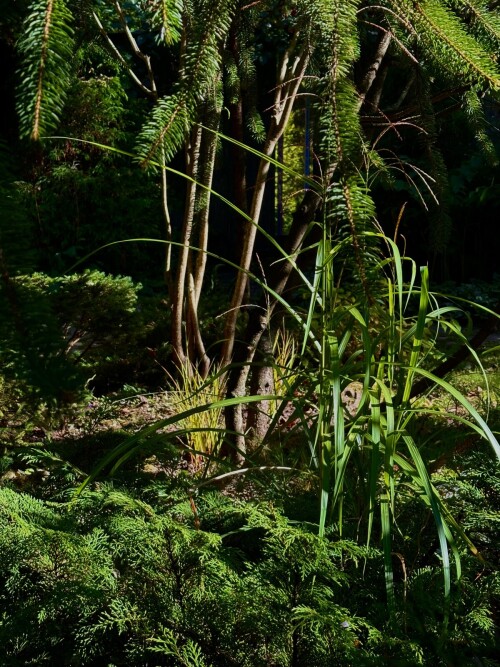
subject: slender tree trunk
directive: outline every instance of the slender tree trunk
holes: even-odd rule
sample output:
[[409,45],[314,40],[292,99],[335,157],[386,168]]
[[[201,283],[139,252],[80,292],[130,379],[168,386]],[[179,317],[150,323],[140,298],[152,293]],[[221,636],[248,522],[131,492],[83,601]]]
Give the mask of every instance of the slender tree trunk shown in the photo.
[[[270,163],[268,159],[262,158],[259,165],[250,212],[251,221],[247,221],[238,275],[224,329],[224,345],[222,353],[222,366],[228,365],[231,361],[234,347],[237,319],[243,302],[248,280],[248,276],[253,256],[254,245],[270,168]],[[275,97],[274,114],[263,151],[264,155],[269,158],[273,155],[275,147],[287,124],[296,99],[297,93],[304,76],[309,60],[309,53],[305,47],[298,56],[292,56],[291,49],[284,54],[280,68]]]
[[[251,307],[245,344],[240,344],[233,358],[237,318],[242,305],[253,255],[255,241],[270,165],[268,159],[262,158],[259,166],[250,213],[251,222],[247,222],[238,276],[224,330],[224,345],[222,353],[222,365],[226,367],[232,360],[236,364],[229,374],[226,390],[229,398],[242,398],[246,392],[246,385],[250,365],[262,335],[268,327],[269,316]],[[279,69],[278,82],[275,94],[274,115],[263,152],[266,156],[271,157],[278,141],[285,129],[294,105],[299,88],[306,71],[310,55],[306,46],[298,56],[292,57],[295,39],[291,46],[284,55]],[[237,465],[242,465],[246,456],[246,444],[243,405],[241,403],[225,409],[225,417],[231,454]],[[238,370],[237,363],[243,364]]]
[[[228,397],[244,396],[250,367],[257,349],[264,334],[268,331],[270,320],[277,302],[272,298],[266,310],[259,308],[248,308],[248,322],[244,339],[247,343],[238,347],[233,360],[233,367],[229,374],[227,385]],[[292,258],[300,251],[306,233],[321,203],[321,197],[316,191],[308,190],[294,215],[291,229],[288,237],[287,250]],[[391,43],[392,35],[389,30],[381,34],[376,50],[361,79],[359,86],[359,110],[377,78],[381,65]],[[243,418],[243,408],[241,404],[233,408],[226,409],[226,424],[229,429],[238,433],[233,439],[232,444],[237,454],[235,458],[237,463],[241,463],[246,452],[244,435],[246,428]],[[268,283],[274,292],[282,296],[294,266],[293,261],[284,261],[276,264]],[[338,164],[334,161],[326,170],[324,179],[326,183],[330,182]],[[272,135],[276,142],[284,131],[284,127],[280,127],[280,131]],[[227,345],[224,361],[228,362],[231,357],[227,355],[233,348]],[[285,82],[286,78],[282,68],[280,80]],[[241,305],[241,301],[234,299],[233,306]],[[226,332],[229,337],[232,332],[228,325]],[[250,213],[255,221],[254,208]],[[287,91],[289,97],[296,93],[296,88],[294,93]],[[237,313],[233,313],[233,321],[237,318]],[[286,117],[287,123],[290,113]]]
[[[166,240],[164,267],[164,278],[168,291],[171,302],[173,299],[173,287],[171,263],[172,249],[171,243],[172,239],[172,230],[170,214],[168,204],[168,191],[167,174],[166,169],[162,169],[161,175],[162,208],[165,225],[165,242]],[[164,151],[162,151],[163,158],[162,159],[163,164],[165,164]]]
[[[186,317],[186,339],[190,341],[189,356],[192,363],[197,366],[202,377],[207,377],[210,366],[210,359],[207,354],[199,326],[198,309],[206,269],[209,229],[209,216],[211,196],[210,190],[212,186],[215,163],[217,142],[217,135],[213,132],[204,130],[202,135],[200,155],[200,173],[199,178],[201,186],[197,188],[196,196],[194,230],[197,234],[196,241],[191,244],[197,248],[190,250],[188,263]],[[211,106],[206,115],[204,124],[212,130],[218,130],[220,122],[221,106],[215,94]]]
[[[219,130],[222,107],[216,91],[206,117],[205,124],[212,131],[204,132],[201,157],[202,170],[201,177],[201,183],[204,187],[200,188],[197,206],[198,210],[196,223],[198,234],[198,241],[197,246],[199,250],[196,255],[194,271],[195,302],[197,307],[200,299],[207,261],[207,256],[209,229],[209,217],[212,188],[218,138],[215,133]],[[217,81],[217,88],[221,81]]]
[[[273,395],[275,392],[274,371],[273,366],[273,343],[270,329],[268,326],[263,333],[258,345],[255,357],[256,363],[252,367],[251,373],[250,390],[251,395]],[[248,432],[248,439],[250,444],[250,448],[253,449],[264,441],[268,432],[271,421],[270,410],[271,412],[271,404],[269,400],[264,400],[257,403],[252,403],[248,408],[248,414],[246,428]]]
[[172,332],[171,337],[172,341],[174,361],[179,366],[185,364],[187,360],[187,355],[184,347],[183,326],[184,305],[188,263],[190,252],[190,247],[196,199],[196,180],[198,172],[199,159],[202,130],[198,125],[192,132],[191,142],[187,152],[187,173],[193,181],[188,181],[186,196],[185,210],[182,234],[182,245],[178,265],[172,312]]
[[[263,306],[249,309],[247,326],[244,337],[246,344],[237,346],[233,365],[228,375],[227,384],[227,394],[228,398],[245,396],[249,370],[261,338],[268,329],[271,316],[278,302],[272,298],[262,300]],[[276,263],[268,284],[275,293],[281,296],[285,289],[306,235],[321,203],[321,197],[316,191],[308,190],[294,214],[285,250],[290,259]],[[231,455],[236,465],[244,464],[246,453],[246,442],[245,437],[246,425],[244,419],[243,405],[240,403],[235,406],[226,408],[225,413],[226,427],[229,433],[234,433],[228,436],[229,442],[223,453]]]
[[358,111],[360,110],[378,74],[383,60],[387,52],[392,40],[392,33],[389,31],[385,31],[380,37],[375,53],[372,58],[370,64],[366,69],[364,74],[358,87],[359,96],[358,107]]
[[[248,210],[246,172],[246,153],[244,148],[235,144],[231,144],[230,147],[233,187],[233,200],[237,207],[246,214]],[[238,91],[237,99],[229,104],[231,136],[242,144],[244,143],[244,114],[241,86]],[[237,24],[235,20],[232,26],[228,41],[228,48],[233,56],[235,62],[237,62],[240,55],[237,37]]]

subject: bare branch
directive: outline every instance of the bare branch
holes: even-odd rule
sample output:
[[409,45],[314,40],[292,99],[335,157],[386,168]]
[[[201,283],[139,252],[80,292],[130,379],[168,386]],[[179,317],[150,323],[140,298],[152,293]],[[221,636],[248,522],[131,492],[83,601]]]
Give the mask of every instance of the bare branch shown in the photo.
[[146,86],[143,83],[137,76],[133,70],[131,69],[121,53],[109,36],[98,16],[94,11],[93,16],[101,34],[106,41],[108,46],[117,58],[120,63],[125,69],[136,85],[149,97],[156,99],[157,96],[156,91],[151,90]]
[[386,54],[392,39],[392,33],[389,31],[385,31],[381,36],[374,55],[370,64],[363,77],[359,87],[359,91],[358,111],[365,101],[367,95],[379,71],[382,61]]
[[148,77],[150,81],[150,94],[157,98],[157,89],[151,65],[150,57],[142,52],[137,43],[127,23],[125,15],[118,0],[115,0],[114,4],[119,16],[120,22],[122,26],[133,51],[136,56],[137,57],[144,62],[148,73]]

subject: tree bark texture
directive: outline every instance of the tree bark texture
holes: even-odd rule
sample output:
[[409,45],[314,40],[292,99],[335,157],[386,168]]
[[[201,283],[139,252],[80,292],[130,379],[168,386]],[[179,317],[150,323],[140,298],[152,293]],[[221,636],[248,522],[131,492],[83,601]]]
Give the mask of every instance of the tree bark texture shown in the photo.
[[[243,398],[246,394],[247,381],[251,365],[262,336],[268,331],[271,317],[278,302],[272,295],[266,298],[263,294],[260,307],[251,307],[248,312],[248,321],[244,338],[245,343],[240,343],[235,346],[235,353],[232,366],[227,378],[227,398]],[[321,203],[321,197],[316,191],[308,190],[294,214],[285,250],[290,259],[275,263],[268,284],[275,293],[282,296],[307,233]],[[243,404],[226,408],[225,413],[226,427],[230,435],[228,436],[231,449],[224,448],[225,453],[231,455],[236,464],[241,465],[245,462],[246,452],[246,425],[244,421]]]
[[267,182],[270,170],[270,163],[268,159],[273,155],[277,142],[282,135],[287,125],[296,99],[297,93],[306,71],[310,54],[305,47],[299,55],[293,56],[290,48],[284,55],[281,64],[276,90],[272,121],[262,153],[266,156],[261,159],[256,179],[253,197],[249,215],[250,220],[246,221],[246,226],[240,262],[235,286],[224,329],[224,345],[222,353],[222,365],[226,366],[232,361],[237,319],[244,300],[245,291],[248,283],[248,275],[253,257],[256,236]]

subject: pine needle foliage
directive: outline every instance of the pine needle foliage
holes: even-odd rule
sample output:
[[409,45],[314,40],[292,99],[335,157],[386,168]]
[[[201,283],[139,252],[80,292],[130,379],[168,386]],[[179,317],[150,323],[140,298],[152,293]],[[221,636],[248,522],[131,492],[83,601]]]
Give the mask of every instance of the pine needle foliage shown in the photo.
[[[466,26],[453,11],[437,0],[428,0],[418,3],[403,2],[394,7],[400,13],[402,9],[410,21],[427,53],[434,58],[437,65],[444,68],[450,78],[459,78],[473,84],[479,80],[497,89],[500,85],[500,71],[491,53],[481,46],[467,30]],[[455,4],[454,10],[468,10],[464,3],[460,2]]]
[[197,118],[197,110],[214,86],[218,74],[222,67],[222,46],[229,30],[234,8],[234,0],[226,0],[219,2],[212,0],[195,1],[185,4],[183,17],[186,40],[183,52],[179,79],[171,95],[161,98],[153,110],[151,117],[144,125],[138,139],[137,150],[139,159],[146,167],[152,160],[163,164],[165,160],[170,160],[183,144],[187,137],[191,125]]
[[56,127],[65,102],[67,91],[71,78],[74,43],[74,31],[72,25],[72,16],[66,0],[34,0],[30,5],[28,15],[25,20],[21,36],[18,42],[18,48],[21,58],[20,81],[18,88],[18,108],[21,136],[36,140]]

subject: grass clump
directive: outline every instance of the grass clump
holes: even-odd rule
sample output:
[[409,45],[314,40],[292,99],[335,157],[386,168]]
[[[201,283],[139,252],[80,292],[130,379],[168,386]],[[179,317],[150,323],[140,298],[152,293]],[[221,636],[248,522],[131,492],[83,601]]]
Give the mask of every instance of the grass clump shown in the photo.
[[216,452],[222,439],[223,421],[223,407],[216,407],[196,412],[192,410],[220,401],[224,397],[225,381],[222,372],[214,368],[207,378],[203,378],[197,369],[185,364],[180,366],[176,375],[169,375],[170,387],[168,394],[172,401],[172,408],[177,414],[189,413],[178,420],[175,427],[182,442],[187,445],[187,450],[196,467],[201,466],[204,456],[209,456]]

